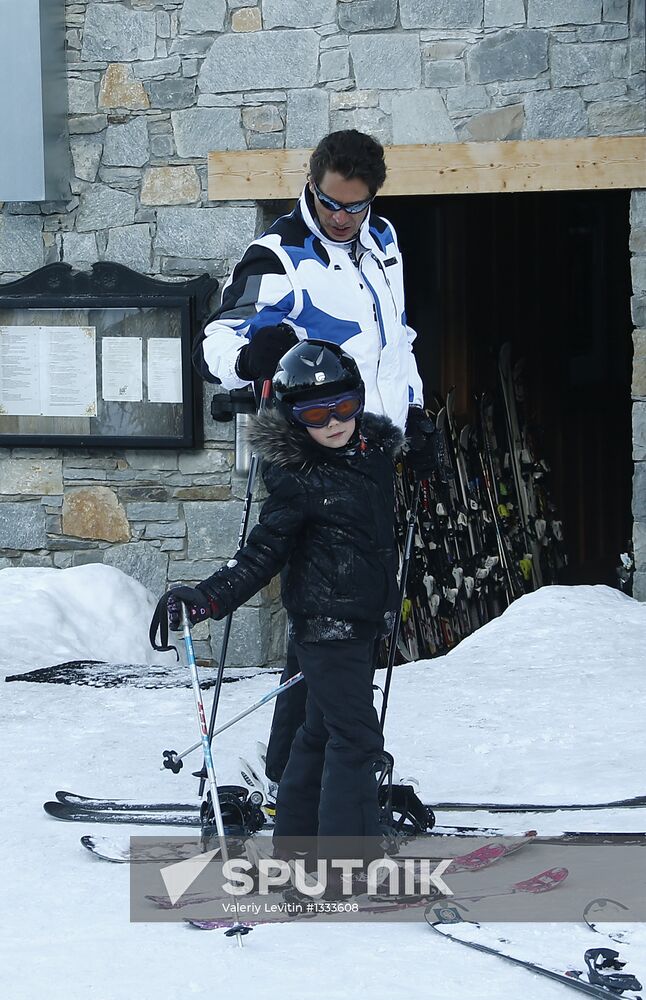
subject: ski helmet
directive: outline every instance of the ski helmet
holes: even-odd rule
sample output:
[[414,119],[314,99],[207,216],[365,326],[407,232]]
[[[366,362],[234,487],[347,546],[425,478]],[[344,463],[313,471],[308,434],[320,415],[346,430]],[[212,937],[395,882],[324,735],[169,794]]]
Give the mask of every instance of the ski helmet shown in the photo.
[[284,416],[292,420],[292,404],[304,401],[329,398],[345,392],[356,391],[363,403],[365,399],[365,387],[354,359],[335,344],[320,340],[308,339],[300,342],[292,348],[281,358],[272,382],[277,407]]

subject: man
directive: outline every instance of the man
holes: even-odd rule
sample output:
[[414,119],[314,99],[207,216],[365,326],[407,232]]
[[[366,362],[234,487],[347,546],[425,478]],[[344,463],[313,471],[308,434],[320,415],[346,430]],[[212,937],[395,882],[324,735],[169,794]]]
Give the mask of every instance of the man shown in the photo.
[[[195,349],[195,362],[203,377],[232,390],[273,376],[281,356],[298,341],[309,338],[333,342],[355,359],[365,386],[365,409],[386,416],[409,435],[409,464],[420,477],[430,472],[434,455],[433,435],[424,433],[422,384],[411,346],[417,334],[406,324],[402,260],[393,226],[371,211],[371,204],[386,177],[383,147],[374,138],[352,129],[327,134],[312,153],[307,183],[293,212],[278,219],[267,232],[251,243],[223,289],[221,306],[207,323]],[[265,770],[270,781],[279,782],[294,734],[303,719],[306,691],[302,682],[277,700]],[[283,681],[298,670],[290,643]]]

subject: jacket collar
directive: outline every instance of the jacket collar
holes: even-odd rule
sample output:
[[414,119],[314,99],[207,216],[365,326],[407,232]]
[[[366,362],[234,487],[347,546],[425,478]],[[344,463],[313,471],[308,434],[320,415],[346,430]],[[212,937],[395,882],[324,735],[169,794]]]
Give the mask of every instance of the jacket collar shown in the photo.
[[[304,429],[289,423],[277,409],[269,409],[261,412],[253,418],[249,430],[249,441],[256,454],[262,459],[283,467],[312,468],[323,464],[341,462],[356,452],[357,443],[354,441],[345,448],[337,450],[323,447],[317,444]],[[404,438],[402,432],[387,417],[364,412],[360,419],[360,431],[368,446],[379,447],[393,457],[403,446]]]
[[[314,197],[306,184],[299,199],[299,208],[304,221],[311,232],[327,246],[344,246],[348,245],[334,240],[327,236],[319,225],[314,208]],[[371,205],[357,235],[357,240],[362,247],[368,250],[374,250],[374,241],[370,232]]]

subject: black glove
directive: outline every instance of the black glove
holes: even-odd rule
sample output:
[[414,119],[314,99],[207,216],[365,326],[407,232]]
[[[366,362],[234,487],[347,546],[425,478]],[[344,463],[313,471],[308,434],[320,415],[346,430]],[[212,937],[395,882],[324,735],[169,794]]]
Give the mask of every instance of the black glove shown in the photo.
[[406,463],[416,479],[428,479],[438,464],[438,448],[437,433],[433,419],[421,407],[409,406],[406,428],[406,438],[407,442],[406,457]]
[[298,342],[298,338],[291,327],[286,324],[263,327],[256,331],[249,342],[240,351],[236,360],[235,369],[238,377],[246,381],[252,381],[271,378],[275,373],[278,363],[285,353]]
[[170,589],[167,594],[167,610],[169,626],[172,631],[179,631],[182,627],[181,605],[185,604],[190,624],[194,625],[209,618],[217,618],[219,614],[219,607],[216,601],[201,589],[184,586],[177,586]]

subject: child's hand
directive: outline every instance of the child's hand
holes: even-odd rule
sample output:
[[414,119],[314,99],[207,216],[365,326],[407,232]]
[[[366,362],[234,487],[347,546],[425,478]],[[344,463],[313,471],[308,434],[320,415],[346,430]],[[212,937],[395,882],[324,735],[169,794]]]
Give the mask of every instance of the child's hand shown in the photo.
[[168,592],[167,607],[169,626],[172,631],[179,631],[182,627],[181,605],[185,604],[190,624],[194,625],[211,617],[217,617],[219,610],[217,603],[200,589],[186,586],[175,586]]

